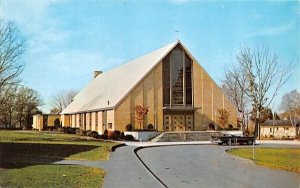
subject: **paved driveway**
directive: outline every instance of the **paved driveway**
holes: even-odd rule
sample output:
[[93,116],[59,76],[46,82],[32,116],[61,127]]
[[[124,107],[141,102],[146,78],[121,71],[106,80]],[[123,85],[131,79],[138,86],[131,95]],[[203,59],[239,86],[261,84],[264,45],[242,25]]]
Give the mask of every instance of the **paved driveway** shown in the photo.
[[159,147],[145,148],[138,151],[138,154],[144,162],[153,172],[156,176],[162,180],[167,187],[177,188],[188,187],[239,187],[258,187],[283,188],[281,187],[290,188],[299,188],[300,184],[300,174],[293,173],[281,170],[277,170],[255,165],[251,161],[231,156],[224,151],[227,148],[213,145],[188,145],[186,146],[173,146]]

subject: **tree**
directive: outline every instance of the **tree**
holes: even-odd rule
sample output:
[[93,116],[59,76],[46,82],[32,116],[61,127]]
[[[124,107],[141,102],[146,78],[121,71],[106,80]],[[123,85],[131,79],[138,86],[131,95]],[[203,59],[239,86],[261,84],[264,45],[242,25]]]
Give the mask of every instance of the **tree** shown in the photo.
[[[263,123],[268,120],[272,120],[273,118],[273,113],[271,109],[269,108],[265,108],[263,107],[260,114],[259,122],[260,124]],[[257,110],[253,108],[251,112],[250,120],[254,122],[256,121],[257,113],[256,115],[257,111]]]
[[[290,121],[293,127],[294,126],[295,126],[296,117],[300,117],[300,93],[296,90],[292,90],[284,95],[282,98],[281,104],[280,106],[283,111],[284,109],[284,114]],[[296,134],[299,139],[300,132],[300,128],[298,128],[297,134]]]
[[[278,93],[279,89],[283,86],[290,77],[293,65],[285,66],[280,65],[278,57],[275,53],[271,53],[267,48],[263,47],[257,47],[254,49],[248,48],[244,48],[237,54],[236,59],[236,63],[233,70],[232,75],[234,79],[238,82],[239,86],[243,91],[249,98],[251,102],[252,108],[256,111],[255,124],[255,130],[254,132],[255,136],[260,136],[259,132],[260,128],[260,116],[263,108],[268,108],[272,102],[274,98]],[[244,87],[239,78],[242,73],[245,76],[247,85]]]
[[0,109],[0,125],[5,125],[5,128],[12,127],[13,123],[13,118],[15,105],[15,101],[17,89],[18,89],[16,85],[12,85],[8,87],[3,87],[6,89],[0,90],[0,98],[1,102]]
[[149,112],[148,107],[144,107],[139,105],[136,105],[134,109],[135,109],[136,114],[136,118],[140,126],[140,130],[141,129],[141,125],[143,121],[144,117],[148,112],[148,110]]
[[228,123],[229,117],[230,117],[230,113],[225,109],[218,109],[218,113],[217,120],[219,124],[219,126],[220,124],[222,128],[225,129],[225,127]]
[[0,18],[0,89],[1,91],[11,85],[16,85],[14,84],[19,83],[18,77],[21,73],[23,71],[24,65],[21,61],[19,61],[21,56],[24,52],[25,48],[25,43],[23,39],[19,33],[13,22],[9,22],[5,21]]
[[282,98],[281,104],[280,106],[283,111],[284,109],[285,115],[286,113],[289,119],[294,119],[295,117],[300,116],[300,94],[297,90],[293,90],[285,94]]
[[57,93],[52,96],[52,104],[53,108],[51,109],[51,113],[53,113],[58,114],[62,112],[62,110],[66,108],[72,101],[76,95],[77,95],[78,91],[73,89],[71,89],[67,91],[61,91]]
[[35,114],[39,112],[38,107],[42,105],[43,103],[41,98],[38,93],[34,90],[24,86],[21,86],[18,90],[18,92],[16,96],[16,103],[15,107],[16,117],[18,121],[19,126],[23,128],[30,128],[32,124],[32,118],[33,114]]
[[12,126],[13,122],[13,114],[15,94],[17,89],[17,85],[18,85],[20,81],[18,78],[22,71],[23,71],[24,65],[20,60],[21,57],[24,52],[25,48],[25,43],[22,37],[19,33],[13,22],[7,22],[0,18],[0,105],[1,103],[0,110],[0,124],[4,124],[6,129],[8,126]]
[[[246,114],[245,109],[247,106],[249,102],[249,96],[248,98],[244,91],[246,89],[247,85],[247,80],[245,75],[240,72],[238,72],[234,70],[227,70],[223,73],[225,78],[222,83],[221,88],[223,92],[235,106],[237,108],[240,119],[241,117],[242,123],[241,121],[242,127],[243,132],[245,128],[245,116]],[[240,75],[236,75],[235,77],[234,73]],[[236,80],[239,79],[239,81]]]

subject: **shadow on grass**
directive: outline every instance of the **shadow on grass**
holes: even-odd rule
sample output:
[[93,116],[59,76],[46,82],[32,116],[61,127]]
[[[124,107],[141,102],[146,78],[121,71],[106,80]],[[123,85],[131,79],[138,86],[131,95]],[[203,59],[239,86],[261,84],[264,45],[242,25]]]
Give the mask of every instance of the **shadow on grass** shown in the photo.
[[84,152],[98,148],[99,146],[82,145],[62,144],[49,144],[27,143],[0,143],[0,168],[4,168],[8,169],[19,168],[40,164],[50,164],[57,161],[61,160],[71,155],[79,153]]

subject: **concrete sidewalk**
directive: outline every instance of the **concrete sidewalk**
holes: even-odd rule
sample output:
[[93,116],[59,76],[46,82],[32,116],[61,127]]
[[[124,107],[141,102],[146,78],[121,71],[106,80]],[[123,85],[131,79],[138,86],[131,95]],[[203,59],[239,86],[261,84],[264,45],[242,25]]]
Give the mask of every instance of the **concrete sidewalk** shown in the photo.
[[[124,142],[127,146],[142,147],[160,146],[177,145],[216,145],[216,144],[209,141],[200,141],[182,142],[152,142],[148,141],[150,142]],[[256,144],[268,144],[277,145],[275,144],[282,145],[299,145],[300,147],[300,141],[296,141],[276,140],[256,140]]]
[[256,140],[256,143],[259,144],[274,144],[289,145],[299,145],[300,147],[300,141],[298,140],[299,141],[295,140]]
[[213,144],[209,141],[192,141],[190,142],[124,142],[126,146],[143,147],[160,146],[177,145],[206,145]]

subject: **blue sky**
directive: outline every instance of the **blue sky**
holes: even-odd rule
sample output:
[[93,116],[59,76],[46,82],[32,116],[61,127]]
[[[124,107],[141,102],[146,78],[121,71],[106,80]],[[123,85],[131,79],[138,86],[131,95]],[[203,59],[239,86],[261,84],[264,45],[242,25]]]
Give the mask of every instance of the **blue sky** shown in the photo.
[[[261,44],[269,47],[271,51],[278,53],[280,61],[283,65],[292,62],[297,62],[292,76],[288,82],[280,91],[275,100],[277,107],[283,94],[294,89],[300,89],[300,1],[200,1],[178,0],[134,1],[70,0],[0,0],[0,17],[14,21],[27,41],[27,49],[22,59],[27,64],[22,75],[24,84],[38,91],[44,100],[43,112],[47,112],[51,106],[50,97],[58,91],[72,89],[82,89],[92,78],[92,71],[97,70],[106,71],[139,56],[172,42],[176,40],[177,36],[218,84],[221,82],[224,69],[231,66],[236,54],[240,48],[246,45],[252,47]],[[177,35],[176,31],[180,31]]]

